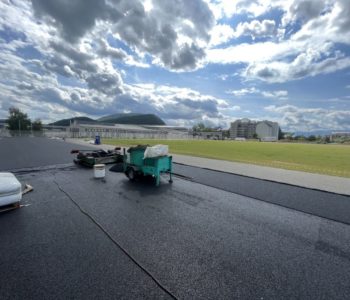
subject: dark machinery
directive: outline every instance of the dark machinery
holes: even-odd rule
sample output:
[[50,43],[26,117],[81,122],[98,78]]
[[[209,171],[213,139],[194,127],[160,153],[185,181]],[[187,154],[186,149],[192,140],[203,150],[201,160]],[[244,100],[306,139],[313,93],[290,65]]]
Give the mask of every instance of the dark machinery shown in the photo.
[[77,154],[76,158],[74,159],[74,163],[82,165],[89,167],[93,167],[96,164],[110,164],[123,162],[123,155],[120,147],[116,147],[114,150],[110,150],[106,151],[101,149],[97,150],[73,150],[72,149],[71,154]]

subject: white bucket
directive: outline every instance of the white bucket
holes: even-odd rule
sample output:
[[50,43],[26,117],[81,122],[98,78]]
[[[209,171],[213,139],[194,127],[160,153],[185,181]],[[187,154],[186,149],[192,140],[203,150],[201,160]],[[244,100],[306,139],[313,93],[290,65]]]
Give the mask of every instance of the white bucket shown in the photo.
[[98,164],[94,165],[94,178],[104,178],[105,176],[105,164]]

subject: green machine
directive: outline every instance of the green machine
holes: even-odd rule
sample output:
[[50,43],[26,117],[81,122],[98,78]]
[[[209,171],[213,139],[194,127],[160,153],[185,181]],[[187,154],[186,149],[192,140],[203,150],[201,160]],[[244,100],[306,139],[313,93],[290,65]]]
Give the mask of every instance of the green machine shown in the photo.
[[127,177],[132,181],[136,180],[139,176],[152,176],[155,180],[156,187],[160,185],[160,177],[161,173],[168,173],[170,176],[169,183],[172,183],[172,156],[162,155],[154,157],[150,157],[144,158],[146,149],[147,149],[148,145],[137,145],[139,146],[132,147],[127,150],[127,155],[124,148],[124,172]]

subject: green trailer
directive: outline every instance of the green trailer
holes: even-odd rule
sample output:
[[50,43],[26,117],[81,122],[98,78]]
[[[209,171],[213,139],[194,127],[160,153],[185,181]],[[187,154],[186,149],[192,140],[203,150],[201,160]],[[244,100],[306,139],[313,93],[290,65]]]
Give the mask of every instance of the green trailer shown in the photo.
[[146,145],[139,145],[135,147],[132,147],[127,150],[128,154],[124,151],[124,173],[131,181],[135,181],[138,177],[147,175],[152,176],[155,180],[156,187],[160,185],[160,177],[161,173],[168,173],[170,177],[169,179],[169,183],[172,183],[172,156],[165,155],[161,156],[144,158],[145,151],[148,146]]

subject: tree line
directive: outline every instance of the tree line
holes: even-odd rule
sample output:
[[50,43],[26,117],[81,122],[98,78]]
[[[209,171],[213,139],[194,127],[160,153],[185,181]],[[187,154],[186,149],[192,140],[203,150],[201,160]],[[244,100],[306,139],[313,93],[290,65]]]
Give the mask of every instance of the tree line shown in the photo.
[[7,125],[9,130],[28,131],[29,130],[37,131],[41,131],[42,129],[42,121],[38,118],[33,121],[31,121],[31,120],[26,113],[24,113],[19,109],[15,107],[11,107],[10,109],[9,107],[9,115],[7,119],[6,120]]

